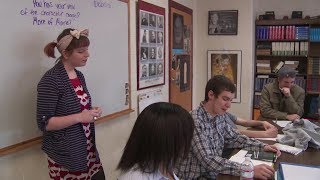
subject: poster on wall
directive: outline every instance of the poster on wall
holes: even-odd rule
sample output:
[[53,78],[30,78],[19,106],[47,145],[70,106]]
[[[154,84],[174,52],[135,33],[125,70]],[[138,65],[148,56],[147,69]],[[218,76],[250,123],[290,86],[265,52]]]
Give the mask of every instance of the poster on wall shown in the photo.
[[138,39],[137,46],[137,88],[138,90],[156,86],[160,85],[164,85],[165,81],[165,50],[164,46],[165,42],[164,38],[165,36],[165,9],[139,0],[138,5],[138,13],[139,19],[137,23],[138,28],[137,35]]
[[180,92],[182,92],[186,91],[190,89],[190,55],[176,55],[176,62],[177,64],[175,69],[176,71],[176,76],[175,78],[177,82],[176,83],[180,88]]
[[208,53],[208,80],[212,77],[216,75],[223,75],[230,79],[234,84],[236,88],[235,96],[232,102],[235,102],[240,103],[241,101],[241,51],[239,50],[209,50]]

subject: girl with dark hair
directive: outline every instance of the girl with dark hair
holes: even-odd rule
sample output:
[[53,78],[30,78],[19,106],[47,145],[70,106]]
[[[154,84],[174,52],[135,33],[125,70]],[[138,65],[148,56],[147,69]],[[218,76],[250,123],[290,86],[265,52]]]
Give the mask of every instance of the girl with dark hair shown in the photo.
[[57,60],[55,66],[45,73],[38,84],[37,91],[37,123],[39,128],[43,133],[43,141],[42,148],[47,155],[49,172],[50,178],[55,180],[66,179],[96,179],[103,180],[105,177],[95,143],[95,133],[94,120],[101,116],[102,111],[100,107],[91,108],[91,98],[87,88],[83,74],[75,68],[85,66],[89,56],[88,47],[90,43],[88,36],[88,30],[66,29],[58,36],[57,42],[51,42],[45,46],[44,50],[45,54],[49,57],[55,58],[55,48],[56,46],[61,55]]
[[152,104],[145,108],[138,117],[132,130],[131,134],[125,147],[117,169],[121,170],[121,175],[118,180],[124,180],[128,179],[133,180],[142,180],[146,179],[150,180],[169,179],[178,179],[174,173],[173,169],[177,162],[178,158],[183,158],[188,154],[194,129],[194,123],[190,114],[180,106],[175,104],[163,102]]

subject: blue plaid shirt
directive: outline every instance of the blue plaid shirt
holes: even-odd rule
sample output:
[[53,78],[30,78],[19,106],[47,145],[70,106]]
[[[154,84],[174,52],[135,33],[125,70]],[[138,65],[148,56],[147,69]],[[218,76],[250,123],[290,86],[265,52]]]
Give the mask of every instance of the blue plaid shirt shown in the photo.
[[194,136],[192,140],[192,146],[186,159],[180,160],[176,167],[177,176],[183,179],[196,179],[200,177],[208,179],[215,179],[219,173],[240,176],[240,164],[221,157],[224,148],[244,148],[250,150],[262,150],[265,144],[255,139],[248,138],[247,136],[241,134],[232,128],[226,120],[226,119],[231,117],[226,114],[213,116],[206,111],[203,106],[203,101],[199,107],[191,112],[193,118],[195,123],[195,127]]

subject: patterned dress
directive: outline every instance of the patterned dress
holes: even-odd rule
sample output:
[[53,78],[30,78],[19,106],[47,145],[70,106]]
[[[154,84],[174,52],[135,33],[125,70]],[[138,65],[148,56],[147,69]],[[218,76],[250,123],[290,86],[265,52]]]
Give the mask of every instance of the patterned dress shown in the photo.
[[[92,134],[90,130],[90,123],[82,123],[83,128],[85,135],[87,139],[87,167],[88,167],[86,171],[70,171],[56,163],[52,159],[48,157],[48,161],[49,175],[51,179],[58,180],[64,179],[65,180],[90,180],[92,176],[100,170],[102,169],[102,165],[100,161],[96,159],[95,148],[93,143],[92,142]],[[79,98],[81,107],[81,110],[88,109],[89,109],[89,97],[84,91],[79,79],[75,78],[70,80],[76,93],[78,98]]]

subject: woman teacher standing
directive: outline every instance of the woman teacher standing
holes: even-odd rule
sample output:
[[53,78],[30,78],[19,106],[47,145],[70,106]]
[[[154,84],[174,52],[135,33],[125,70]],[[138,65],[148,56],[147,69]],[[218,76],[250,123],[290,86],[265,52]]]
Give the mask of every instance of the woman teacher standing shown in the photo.
[[39,128],[43,133],[43,139],[42,150],[46,153],[48,160],[49,175],[51,179],[105,179],[103,169],[95,143],[95,131],[94,120],[101,116],[102,110],[98,107],[92,108],[91,98],[86,85],[85,79],[82,73],[75,68],[81,67],[86,65],[89,55],[88,49],[90,42],[88,38],[88,30],[66,29],[58,36],[57,42],[51,42],[46,45],[44,49],[45,54],[49,57],[55,58],[55,49],[56,47],[61,55],[56,61],[56,65],[44,74],[39,83],[37,89],[37,123]]

